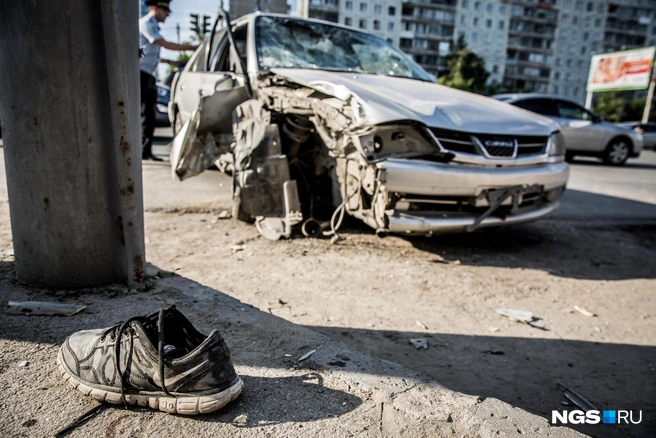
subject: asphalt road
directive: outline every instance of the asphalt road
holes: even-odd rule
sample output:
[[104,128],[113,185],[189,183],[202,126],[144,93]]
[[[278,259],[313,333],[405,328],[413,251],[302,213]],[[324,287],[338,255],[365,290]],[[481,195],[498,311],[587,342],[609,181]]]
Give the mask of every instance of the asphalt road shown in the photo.
[[[556,217],[594,222],[602,221],[637,222],[656,220],[656,152],[645,149],[638,159],[632,159],[623,167],[606,166],[593,159],[581,159],[572,163],[568,190],[563,197]],[[165,160],[161,162],[147,161],[143,163],[144,206],[147,211],[173,211],[188,208],[203,209],[203,206],[230,206],[231,178],[215,170],[207,171],[200,175],[181,182],[173,178],[168,158],[170,148],[171,128],[157,128],[154,153]],[[6,177],[0,178],[0,190],[6,193]],[[4,155],[0,153],[1,170],[4,174]]]

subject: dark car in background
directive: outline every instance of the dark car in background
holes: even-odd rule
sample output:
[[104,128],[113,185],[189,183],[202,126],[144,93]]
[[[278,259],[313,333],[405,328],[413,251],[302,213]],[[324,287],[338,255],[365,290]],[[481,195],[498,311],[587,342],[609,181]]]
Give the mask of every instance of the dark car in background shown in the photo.
[[156,116],[156,123],[158,127],[166,127],[171,126],[169,116],[168,105],[170,100],[171,90],[171,85],[174,79],[175,75],[179,73],[184,67],[185,63],[170,71],[167,76],[163,81],[157,83],[157,93]]
[[166,127],[170,126],[170,123],[168,115],[168,105],[170,98],[170,87],[162,83],[157,83],[157,92],[156,115],[156,126],[161,127]]
[[567,151],[566,156],[568,160],[572,160],[575,156],[591,156],[601,158],[606,164],[618,166],[624,165],[629,157],[638,157],[643,147],[643,139],[640,133],[629,128],[606,122],[598,115],[573,101],[558,97],[540,94],[527,94],[520,93],[496,95],[491,97],[512,105],[550,118],[559,124],[564,138]]

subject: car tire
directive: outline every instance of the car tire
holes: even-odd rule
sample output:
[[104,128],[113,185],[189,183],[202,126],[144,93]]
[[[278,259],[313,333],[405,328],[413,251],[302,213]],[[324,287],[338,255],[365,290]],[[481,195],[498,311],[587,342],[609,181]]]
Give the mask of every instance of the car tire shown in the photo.
[[603,160],[605,164],[616,166],[621,166],[625,164],[631,152],[631,144],[628,139],[621,137],[612,140],[604,151]]

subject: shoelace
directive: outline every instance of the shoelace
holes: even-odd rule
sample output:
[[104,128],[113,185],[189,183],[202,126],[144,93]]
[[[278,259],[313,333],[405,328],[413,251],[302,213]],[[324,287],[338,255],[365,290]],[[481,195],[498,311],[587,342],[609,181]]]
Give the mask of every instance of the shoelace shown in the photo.
[[[104,336],[111,331],[116,330],[115,353],[115,366],[120,378],[120,386],[122,399],[126,408],[130,408],[125,395],[125,372],[120,369],[120,352],[122,341],[122,337],[129,327],[132,322],[143,319],[143,317],[136,316],[129,319],[119,325],[113,327],[103,334]],[[164,374],[164,323],[165,309],[160,309],[158,316],[158,360],[160,379],[160,385],[164,393],[171,397],[176,397],[168,391],[165,385]],[[132,349],[133,343],[133,330],[129,330],[130,338],[130,349]]]

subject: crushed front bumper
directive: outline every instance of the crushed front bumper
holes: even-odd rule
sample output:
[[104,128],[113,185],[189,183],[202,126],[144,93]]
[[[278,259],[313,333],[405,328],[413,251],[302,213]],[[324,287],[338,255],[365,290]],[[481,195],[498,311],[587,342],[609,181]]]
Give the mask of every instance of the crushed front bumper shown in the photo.
[[386,231],[395,233],[424,234],[472,231],[478,228],[493,227],[533,221],[553,213],[559,206],[558,200],[563,192],[569,176],[569,166],[565,163],[549,163],[526,166],[477,166],[454,163],[439,163],[420,160],[398,159],[389,159],[379,164],[380,180],[387,191],[396,200],[386,212]]

